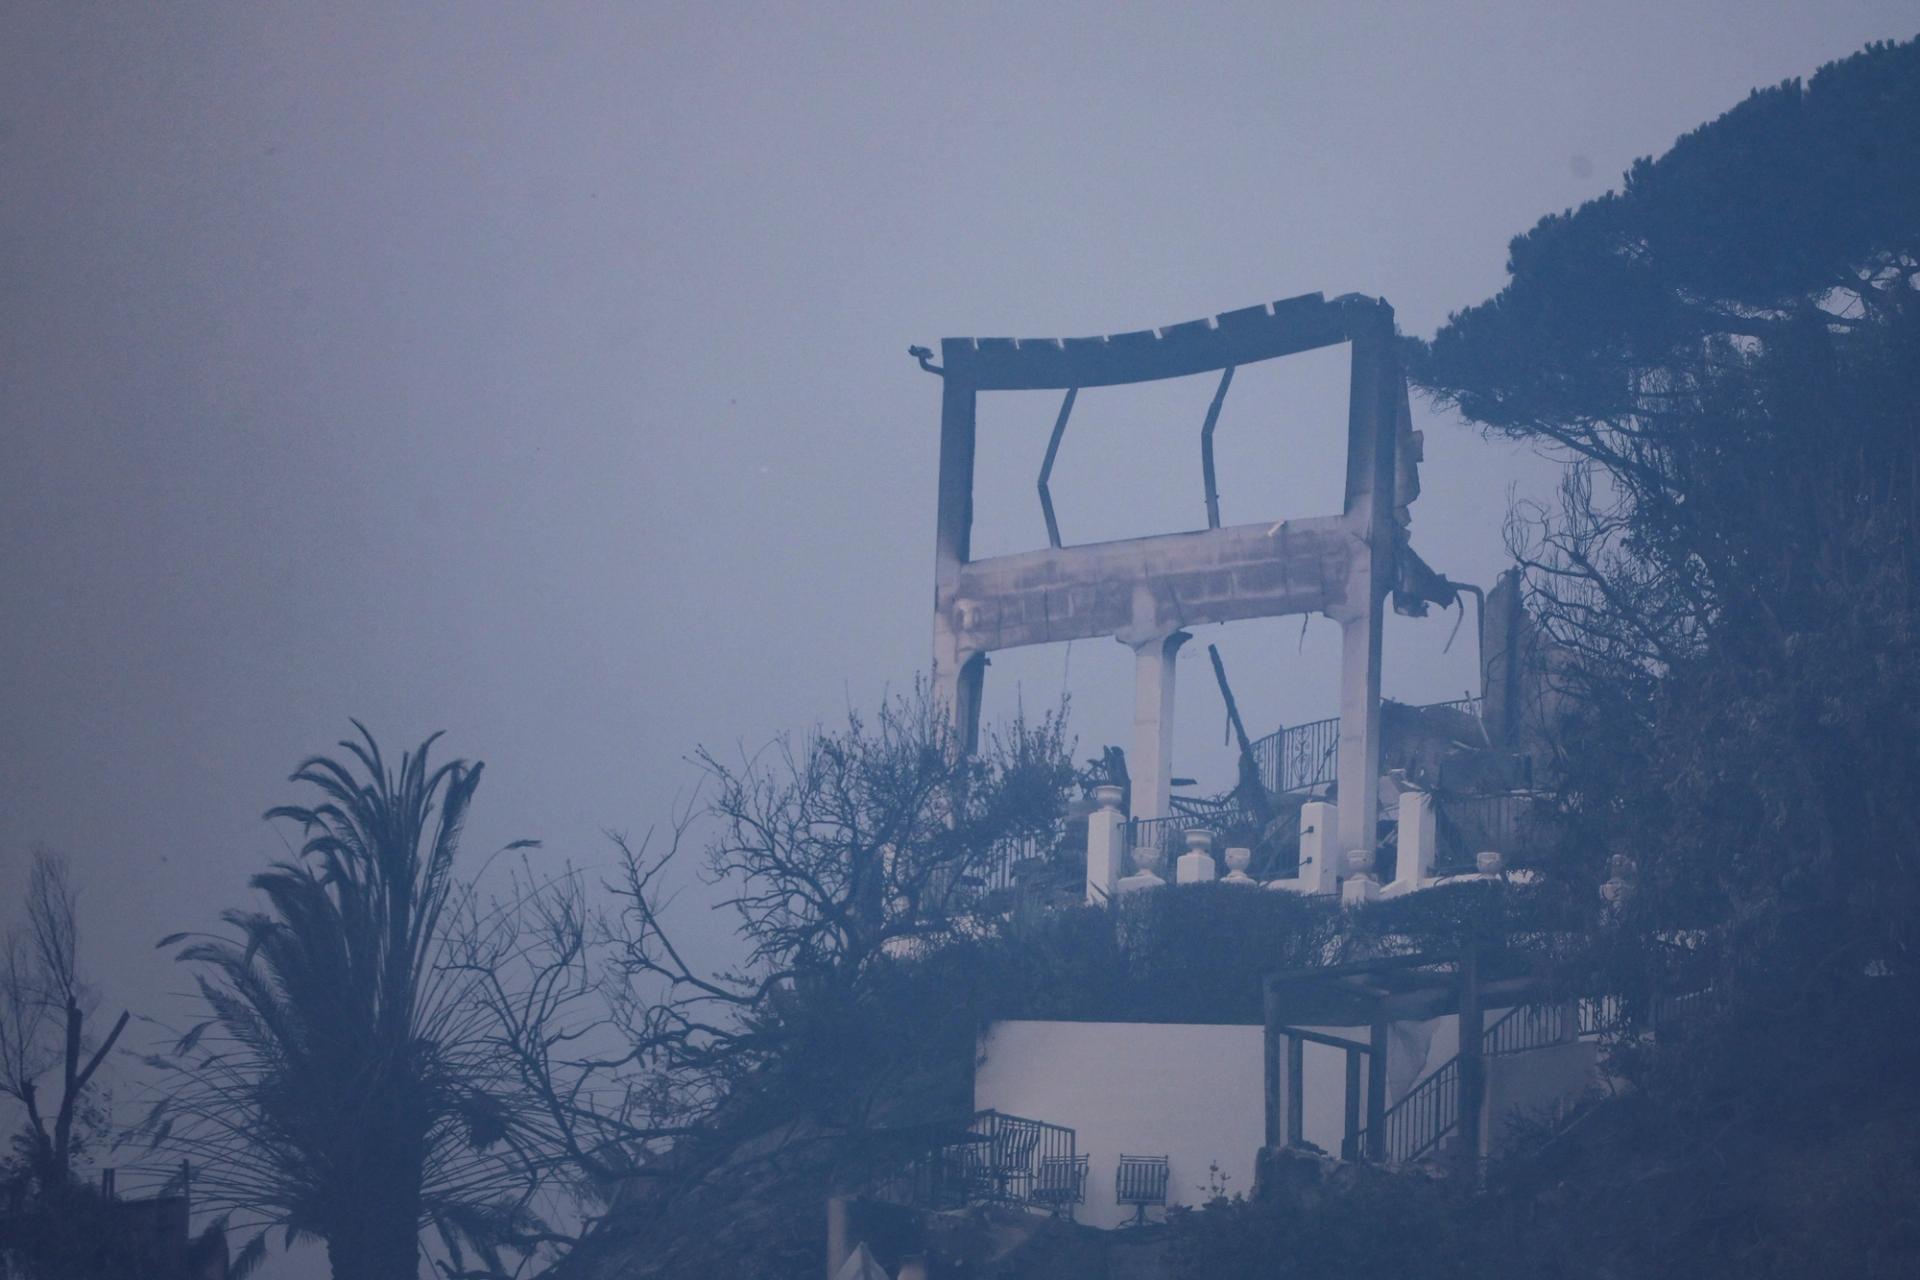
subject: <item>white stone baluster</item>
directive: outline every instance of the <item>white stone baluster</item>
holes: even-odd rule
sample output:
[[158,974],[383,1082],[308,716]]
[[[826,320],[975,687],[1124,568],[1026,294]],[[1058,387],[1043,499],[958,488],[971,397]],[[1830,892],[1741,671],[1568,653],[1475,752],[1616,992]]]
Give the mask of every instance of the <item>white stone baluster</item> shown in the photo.
[[1257,886],[1258,882],[1246,873],[1251,861],[1251,850],[1244,847],[1230,847],[1225,850],[1225,862],[1229,869],[1227,873],[1222,879],[1224,883],[1248,886]]
[[1132,855],[1136,873],[1121,880],[1117,887],[1121,894],[1164,886],[1165,882],[1155,871],[1163,859],[1162,850],[1155,844],[1143,844],[1134,846]]
[[1215,834],[1208,828],[1188,828],[1184,833],[1188,851],[1177,860],[1176,882],[1180,884],[1199,883],[1210,883],[1216,878],[1217,868],[1215,860],[1209,853]]

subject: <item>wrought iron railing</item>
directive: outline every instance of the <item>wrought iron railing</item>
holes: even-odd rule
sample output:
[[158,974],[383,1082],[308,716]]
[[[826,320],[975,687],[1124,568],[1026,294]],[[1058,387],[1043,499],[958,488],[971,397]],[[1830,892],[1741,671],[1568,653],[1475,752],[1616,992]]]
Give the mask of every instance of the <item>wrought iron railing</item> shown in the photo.
[[[1553,1003],[1536,1003],[1513,1008],[1484,1030],[1481,1054],[1490,1057],[1521,1053],[1612,1033],[1623,1025],[1624,1002],[1618,995],[1606,995]],[[1380,1157],[1390,1164],[1407,1164],[1436,1149],[1458,1124],[1458,1100],[1461,1060],[1458,1054],[1420,1082],[1382,1115],[1384,1138]],[[1656,1016],[1681,1016],[1702,1006],[1712,989],[1703,987],[1655,1001]],[[1356,1159],[1367,1153],[1368,1130],[1362,1127],[1343,1147],[1343,1158]]]
[[960,882],[983,895],[991,895],[1011,890],[1017,886],[1022,873],[1059,858],[1066,839],[1065,825],[1062,821],[1048,831],[1006,838],[995,843],[961,875]]
[[987,1109],[974,1115],[961,1131],[948,1134],[870,1184],[870,1196],[916,1208],[940,1211],[990,1203],[1029,1207],[1053,1213],[1084,1199],[1085,1159],[1076,1151],[1074,1129]]
[[1339,717],[1334,717],[1284,728],[1250,744],[1263,787],[1271,794],[1287,794],[1331,783],[1335,779],[1339,733]]
[[[1263,786],[1271,793],[1282,794],[1308,790],[1332,783],[1336,777],[1340,718],[1333,717],[1284,728],[1250,744]],[[1416,710],[1454,710],[1479,718],[1484,700],[1476,695],[1420,706]]]
[[[1457,1125],[1461,1059],[1457,1054],[1420,1082],[1382,1115],[1384,1139],[1379,1157],[1390,1164],[1407,1164],[1435,1150]],[[1489,1057],[1518,1053],[1565,1043],[1585,1034],[1582,1008],[1572,1003],[1524,1005],[1511,1009],[1482,1032],[1481,1055]],[[1355,1159],[1368,1152],[1368,1129],[1362,1128],[1351,1140],[1343,1158]]]
[[1614,994],[1595,998],[1582,998],[1577,1003],[1578,1033],[1581,1037],[1611,1034],[1624,1024],[1624,1007],[1622,999]]
[[1522,1006],[1511,1010],[1486,1029],[1483,1039],[1483,1055],[1498,1056],[1524,1052],[1574,1040],[1581,1034],[1582,1019],[1579,1009],[1574,1004],[1555,1003]]
[[[1434,1149],[1457,1124],[1460,1060],[1457,1054],[1420,1082],[1381,1116],[1384,1136],[1380,1158],[1391,1164],[1406,1164]],[[1368,1153],[1369,1130],[1363,1127],[1354,1134],[1342,1154],[1344,1159],[1358,1159]]]

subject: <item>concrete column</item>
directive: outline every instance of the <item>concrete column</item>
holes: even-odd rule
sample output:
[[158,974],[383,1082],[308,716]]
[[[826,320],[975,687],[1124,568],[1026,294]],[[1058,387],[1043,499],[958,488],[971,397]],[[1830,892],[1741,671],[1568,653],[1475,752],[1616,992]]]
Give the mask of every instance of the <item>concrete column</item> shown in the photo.
[[1337,756],[1338,848],[1343,851],[1357,849],[1372,850],[1376,844],[1380,757],[1380,720],[1379,711],[1382,622],[1379,606],[1371,601],[1363,616],[1342,621],[1341,725]]
[[1380,765],[1379,714],[1382,619],[1386,593],[1394,575],[1397,527],[1394,520],[1397,400],[1405,384],[1397,363],[1392,309],[1382,303],[1371,319],[1355,328],[1351,348],[1346,494],[1343,513],[1357,544],[1346,587],[1346,598],[1336,615],[1342,626],[1341,734],[1337,759],[1340,849],[1375,849]]
[[1125,869],[1126,852],[1124,848],[1125,816],[1120,810],[1121,788],[1117,786],[1098,786],[1094,793],[1100,807],[1088,817],[1086,885],[1086,902],[1090,905],[1105,905],[1113,899]]
[[932,681],[935,700],[950,720],[957,744],[962,753],[970,755],[977,749],[981,699],[986,661],[986,655],[958,650],[942,619],[937,617],[936,622]]
[[943,385],[937,505],[932,679],[935,695],[951,715],[961,750],[970,754],[977,745],[979,700],[986,655],[962,649],[956,629],[961,625],[955,616],[961,567],[969,561],[976,429],[976,392],[958,379],[947,379]]
[[1177,632],[1132,646],[1135,654],[1135,703],[1133,749],[1129,762],[1133,816],[1137,820],[1163,818],[1169,812],[1176,653],[1190,637],[1186,632]]
[[1401,794],[1398,807],[1396,878],[1386,891],[1389,896],[1418,890],[1433,880],[1437,861],[1437,836],[1436,817],[1432,795],[1423,792],[1408,791]]

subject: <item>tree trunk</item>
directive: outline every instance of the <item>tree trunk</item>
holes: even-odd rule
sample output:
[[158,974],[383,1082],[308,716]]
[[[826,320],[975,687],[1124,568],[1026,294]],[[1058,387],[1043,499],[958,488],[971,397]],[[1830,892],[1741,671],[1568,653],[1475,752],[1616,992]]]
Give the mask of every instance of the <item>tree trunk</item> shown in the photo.
[[333,1280],[419,1280],[419,1222],[423,1152],[394,1149],[408,1144],[381,1143],[374,1151],[364,1151],[353,1176],[345,1178],[331,1230],[325,1232]]
[[411,1215],[400,1221],[400,1215],[383,1207],[377,1216],[345,1224],[327,1237],[327,1250],[332,1280],[419,1280],[419,1248],[417,1220]]

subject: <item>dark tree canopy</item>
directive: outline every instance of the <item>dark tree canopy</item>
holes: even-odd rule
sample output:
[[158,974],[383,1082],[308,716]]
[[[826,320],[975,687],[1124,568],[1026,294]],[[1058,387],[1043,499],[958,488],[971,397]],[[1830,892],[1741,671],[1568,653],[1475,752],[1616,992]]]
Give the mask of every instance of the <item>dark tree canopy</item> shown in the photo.
[[1765,340],[1819,309],[1825,322],[1851,327],[1879,306],[1889,283],[1910,283],[1920,252],[1920,41],[1875,44],[1800,81],[1756,91],[1730,112],[1680,138],[1666,155],[1634,162],[1620,190],[1543,221],[1510,243],[1510,282],[1492,299],[1452,315],[1430,344],[1416,344],[1411,364],[1419,382],[1475,422],[1501,432],[1558,439],[1592,424],[1657,410],[1661,387],[1646,380],[1653,371],[1688,367],[1708,337]]

